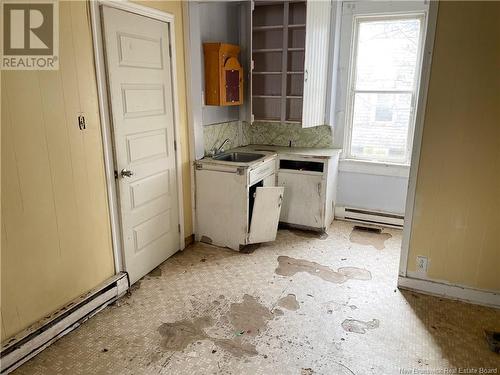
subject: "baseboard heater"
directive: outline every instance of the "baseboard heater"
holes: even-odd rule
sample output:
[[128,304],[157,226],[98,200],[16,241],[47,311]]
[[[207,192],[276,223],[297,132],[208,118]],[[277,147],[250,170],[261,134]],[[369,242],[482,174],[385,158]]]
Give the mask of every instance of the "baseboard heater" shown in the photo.
[[109,279],[97,287],[74,300],[70,303],[3,343],[0,354],[1,374],[7,374],[9,373],[42,351],[54,342],[79,326],[84,322],[121,296],[127,291],[129,284],[127,273],[120,273]]
[[337,219],[351,221],[366,224],[366,225],[383,226],[397,228],[402,228],[404,223],[404,216],[396,214],[350,207],[335,207],[335,218]]

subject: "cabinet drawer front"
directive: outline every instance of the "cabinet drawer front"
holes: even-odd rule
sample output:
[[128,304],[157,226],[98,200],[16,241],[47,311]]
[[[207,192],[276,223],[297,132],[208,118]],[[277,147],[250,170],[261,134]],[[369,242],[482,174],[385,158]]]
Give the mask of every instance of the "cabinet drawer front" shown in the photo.
[[256,182],[274,173],[275,173],[276,168],[275,164],[275,160],[271,160],[267,162],[266,162],[262,165],[251,171],[250,170],[249,177],[249,185],[253,185]]

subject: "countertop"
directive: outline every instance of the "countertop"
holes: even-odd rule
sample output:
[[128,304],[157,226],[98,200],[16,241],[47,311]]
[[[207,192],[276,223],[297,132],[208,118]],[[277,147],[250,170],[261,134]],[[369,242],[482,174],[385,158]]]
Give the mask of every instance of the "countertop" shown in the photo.
[[264,157],[255,161],[247,162],[230,162],[212,159],[211,157],[205,157],[202,159],[196,161],[196,163],[202,163],[205,165],[209,164],[231,168],[238,168],[240,167],[252,169],[260,165],[277,156],[284,155],[299,157],[313,158],[328,159],[338,155],[342,151],[341,149],[319,148],[306,148],[290,147],[267,145],[249,145],[223,151],[226,152],[238,152],[257,153],[264,154]]

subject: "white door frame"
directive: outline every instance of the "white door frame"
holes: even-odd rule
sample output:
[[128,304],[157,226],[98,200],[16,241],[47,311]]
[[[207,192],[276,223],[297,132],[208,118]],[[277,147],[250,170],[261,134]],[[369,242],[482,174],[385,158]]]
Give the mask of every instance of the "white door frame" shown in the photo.
[[409,252],[409,247],[413,221],[417,180],[425,115],[427,98],[435,36],[438,8],[438,1],[430,1],[429,5],[427,27],[423,49],[422,66],[415,121],[412,152],[406,201],[400,260],[399,273],[400,277],[406,277]]
[[174,120],[174,131],[176,147],[175,151],[178,198],[178,216],[180,232],[179,249],[183,250],[185,246],[184,227],[183,198],[182,172],[179,109],[177,86],[177,80],[174,15],[172,14],[122,0],[98,0],[90,2],[91,23],[99,107],[104,156],[111,230],[114,256],[115,274],[124,270],[124,258],[122,244],[121,223],[117,195],[117,187],[114,172],[115,171],[110,114],[108,102],[108,91],[105,66],[100,6],[103,5],[147,17],[167,23],[170,35],[171,61],[171,71]]

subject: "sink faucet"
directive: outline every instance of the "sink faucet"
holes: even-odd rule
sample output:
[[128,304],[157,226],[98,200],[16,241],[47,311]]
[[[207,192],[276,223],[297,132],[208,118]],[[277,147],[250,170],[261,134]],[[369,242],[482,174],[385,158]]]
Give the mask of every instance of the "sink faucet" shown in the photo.
[[223,148],[226,143],[230,141],[230,139],[228,138],[226,138],[219,147],[218,146],[217,148],[215,143],[213,147],[210,151],[210,153],[213,157],[214,156],[220,153],[224,152],[224,150]]

